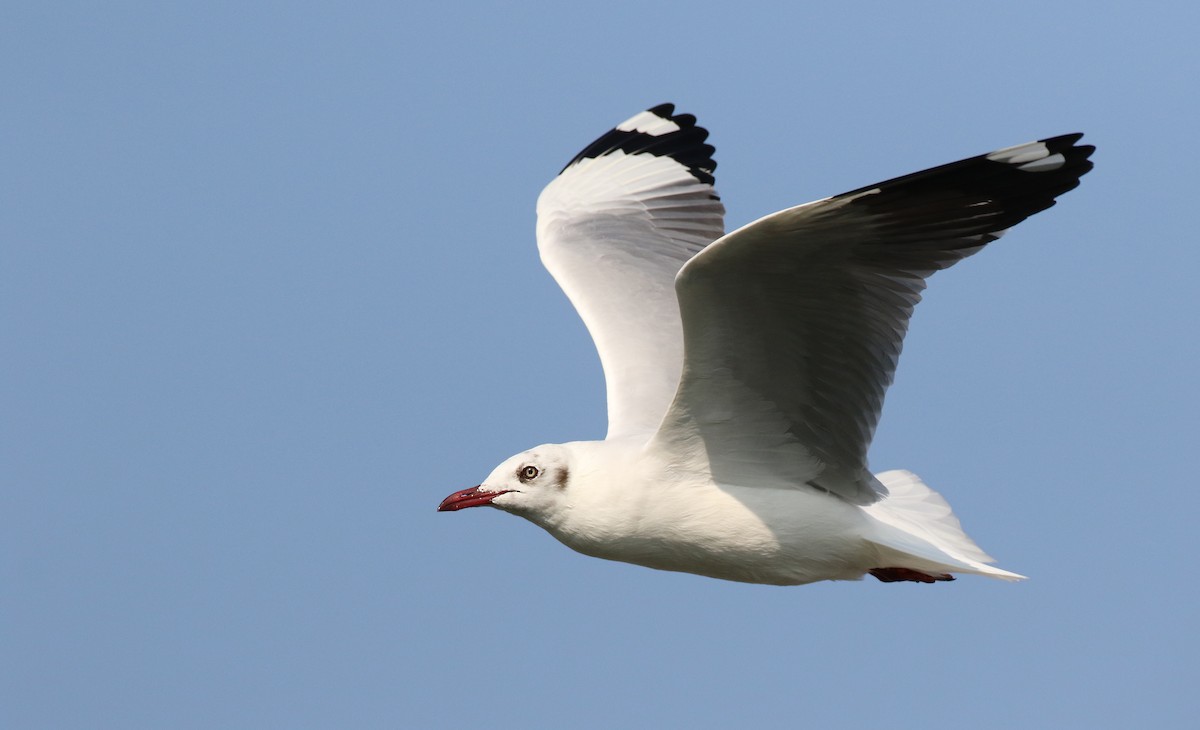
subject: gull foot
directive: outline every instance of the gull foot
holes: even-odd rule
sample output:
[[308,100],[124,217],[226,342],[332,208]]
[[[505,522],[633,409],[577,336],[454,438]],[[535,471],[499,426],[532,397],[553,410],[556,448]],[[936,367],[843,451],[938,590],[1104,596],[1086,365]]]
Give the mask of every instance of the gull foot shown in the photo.
[[925,583],[933,583],[937,581],[951,581],[955,578],[948,574],[936,574],[932,575],[911,569],[894,567],[892,568],[875,568],[868,571],[872,576],[883,582],[894,582],[907,581]]

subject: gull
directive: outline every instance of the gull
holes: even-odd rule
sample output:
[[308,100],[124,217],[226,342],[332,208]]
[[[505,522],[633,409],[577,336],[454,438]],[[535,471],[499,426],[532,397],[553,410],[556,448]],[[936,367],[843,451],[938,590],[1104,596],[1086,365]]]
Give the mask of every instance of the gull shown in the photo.
[[450,494],[437,509],[445,512],[486,505],[526,518],[580,554],[751,584],[799,585],[824,580],[949,581],[956,572],[1016,581],[1025,577],[1002,569],[968,537],[946,501],[910,471],[870,472],[866,458],[912,313],[930,276],[977,252],[1019,222],[1051,206],[1092,168],[1092,148],[1073,133],[1010,147],[776,212],[725,235],[723,205],[714,188],[714,150],[695,118],[666,103],[634,115],[581,150],[542,192],[537,203],[537,239],[541,259],[575,307],[596,343],[606,382],[608,430],[604,440],[541,445],[504,460],[480,485]]

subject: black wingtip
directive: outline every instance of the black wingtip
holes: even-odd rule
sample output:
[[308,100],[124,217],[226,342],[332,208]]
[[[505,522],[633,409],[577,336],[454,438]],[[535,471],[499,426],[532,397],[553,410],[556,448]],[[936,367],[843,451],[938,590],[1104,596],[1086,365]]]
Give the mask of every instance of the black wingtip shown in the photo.
[[1067,157],[1068,161],[1086,168],[1080,175],[1084,174],[1094,166],[1089,159],[1096,149],[1092,144],[1081,145],[1075,144],[1084,137],[1084,133],[1077,132],[1043,139],[1037,141],[1046,147],[1050,155],[1061,154]]
[[999,233],[1042,211],[1054,206],[1058,197],[1079,186],[1081,178],[1094,167],[1089,158],[1095,150],[1093,145],[1076,145],[1082,133],[1072,133],[999,149],[990,153],[914,173],[856,190],[838,197],[853,197],[852,204],[870,210],[896,232],[917,232],[938,239],[963,241],[965,247],[973,248],[999,237]]
[[[690,174],[703,184],[714,185],[714,174],[717,164],[713,157],[716,148],[705,142],[709,134],[705,128],[697,126],[695,116],[690,114],[674,114],[675,104],[663,103],[648,109],[624,121],[584,148],[564,166],[565,170],[583,159],[598,158],[619,150],[627,154],[645,153],[669,157],[688,169]],[[637,121],[653,122],[647,115],[658,118],[660,125],[652,132],[642,131],[648,128]]]
[[1055,152],[1061,151],[1062,149],[1071,147],[1083,137],[1085,133],[1076,132],[1038,140],[1039,142],[1048,146]]

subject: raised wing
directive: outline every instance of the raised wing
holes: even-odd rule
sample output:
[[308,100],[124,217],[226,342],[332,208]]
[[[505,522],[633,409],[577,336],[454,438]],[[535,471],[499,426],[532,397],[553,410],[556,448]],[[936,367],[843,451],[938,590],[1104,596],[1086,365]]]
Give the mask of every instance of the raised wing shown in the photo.
[[639,114],[617,126],[580,152],[539,196],[537,233],[540,256],[584,321],[599,352],[606,379],[610,438],[655,432],[678,386],[683,351],[679,309],[673,282],[682,264],[723,233],[724,208],[714,189],[714,148],[705,142],[709,132],[696,125],[694,116],[673,114],[674,105],[664,104]]
[[930,275],[970,255],[1022,220],[1055,204],[1055,198],[1079,185],[1079,178],[1091,169],[1092,146],[1077,146],[1077,133],[1025,144],[920,172],[770,215],[717,240],[682,269],[675,283],[682,310],[686,354],[680,387],[656,438],[657,445],[678,451],[703,449],[717,482],[748,485],[809,484],[863,505],[887,492],[868,470],[866,454],[878,420],[887,387],[891,384],[911,314]]

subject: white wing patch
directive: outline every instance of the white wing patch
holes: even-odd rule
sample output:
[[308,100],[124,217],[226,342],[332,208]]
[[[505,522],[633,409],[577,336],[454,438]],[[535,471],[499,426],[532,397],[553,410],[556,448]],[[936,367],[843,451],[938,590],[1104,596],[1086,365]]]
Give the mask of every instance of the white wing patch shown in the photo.
[[659,136],[680,130],[680,126],[670,119],[658,115],[651,111],[643,111],[627,120],[616,126],[617,130],[627,132],[637,132],[653,136]]
[[1010,147],[995,151],[985,156],[989,160],[1014,165],[1019,169],[1028,172],[1043,172],[1056,170],[1066,163],[1066,157],[1060,153],[1052,153],[1044,142],[1038,141]]

